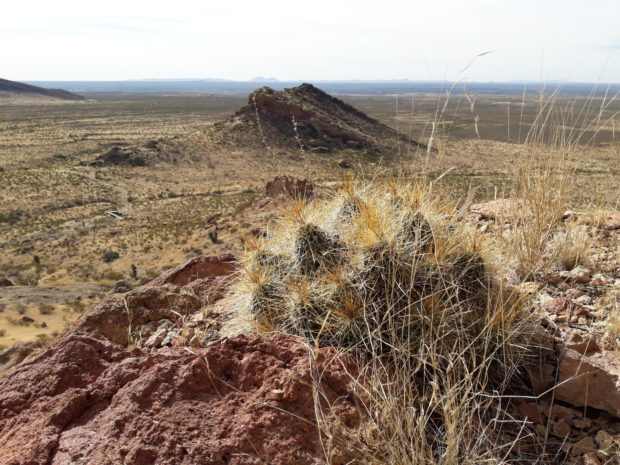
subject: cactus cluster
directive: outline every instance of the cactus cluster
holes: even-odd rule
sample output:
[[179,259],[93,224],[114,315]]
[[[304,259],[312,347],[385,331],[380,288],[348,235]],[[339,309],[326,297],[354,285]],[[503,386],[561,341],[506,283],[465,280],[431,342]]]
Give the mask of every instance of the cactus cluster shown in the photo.
[[373,354],[388,353],[396,348],[412,356],[419,355],[429,343],[447,354],[459,347],[473,343],[483,330],[506,331],[506,300],[496,288],[485,269],[479,237],[468,233],[456,219],[455,211],[433,196],[429,190],[413,186],[381,186],[349,184],[326,200],[295,204],[275,229],[248,252],[238,292],[261,331],[284,331],[309,338],[321,344],[345,348],[361,348]]

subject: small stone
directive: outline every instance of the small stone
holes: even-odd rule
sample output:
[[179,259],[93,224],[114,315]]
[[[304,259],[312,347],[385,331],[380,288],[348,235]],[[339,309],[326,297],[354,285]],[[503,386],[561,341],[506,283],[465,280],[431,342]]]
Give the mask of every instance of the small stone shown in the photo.
[[555,436],[559,438],[564,438],[570,435],[572,431],[570,425],[563,419],[561,419],[553,425],[552,431]]
[[592,303],[592,298],[589,296],[587,295],[583,295],[579,297],[575,299],[574,298],[574,302],[580,305],[591,305]]
[[148,338],[143,347],[150,348],[156,348],[160,347],[162,343],[168,332],[166,328],[160,327],[155,333]]
[[591,282],[590,280],[590,285],[595,286],[608,286],[612,284],[613,284],[614,280],[612,277],[606,277],[603,275],[599,273],[595,273],[592,277]]
[[580,455],[591,452],[595,452],[597,448],[592,437],[586,436],[573,445],[571,451],[571,455]]
[[527,403],[524,401],[519,404],[519,410],[523,416],[527,418],[536,424],[543,424],[543,418],[538,406],[534,403]]
[[610,449],[613,445],[614,441],[612,436],[605,430],[601,429],[596,433],[595,440],[596,443],[601,450],[605,450]]
[[554,298],[547,301],[544,305],[544,309],[549,312],[554,314],[559,315],[565,312],[570,306],[570,301],[564,297],[557,297],[559,298]]
[[571,422],[572,426],[577,429],[582,430],[588,429],[591,426],[592,422],[587,418],[583,418],[585,419],[573,419]]
[[558,284],[563,281],[563,279],[560,275],[559,271],[551,271],[546,273],[542,276],[542,280],[547,283],[552,284]]
[[580,290],[575,288],[571,288],[566,291],[566,297],[568,297],[570,299],[576,299],[584,295],[584,293]]
[[587,268],[582,266],[578,266],[574,268],[569,272],[569,278],[573,281],[577,283],[584,284],[590,282],[592,275],[592,271]]

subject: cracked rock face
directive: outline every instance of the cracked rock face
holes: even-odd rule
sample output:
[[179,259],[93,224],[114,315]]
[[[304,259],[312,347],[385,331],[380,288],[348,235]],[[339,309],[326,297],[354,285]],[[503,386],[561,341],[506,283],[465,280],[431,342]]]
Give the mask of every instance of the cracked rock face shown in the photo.
[[313,366],[322,374],[320,383],[325,395],[323,406],[327,415],[336,415],[350,428],[357,428],[361,422],[347,371],[354,368],[330,349],[322,349],[311,358],[308,346],[298,338],[282,335],[266,338],[255,336],[236,336],[208,349],[169,348],[154,353],[139,349],[130,349],[80,333],[70,335],[36,357],[24,363],[0,380],[0,463],[7,465],[123,464],[127,465],[176,464],[271,464],[278,465],[326,463],[315,420],[315,412],[311,385]]

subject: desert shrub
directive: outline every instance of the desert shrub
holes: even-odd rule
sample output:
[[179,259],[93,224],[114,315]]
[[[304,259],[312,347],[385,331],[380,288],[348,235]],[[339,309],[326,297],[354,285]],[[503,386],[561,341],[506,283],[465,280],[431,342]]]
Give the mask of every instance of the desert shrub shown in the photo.
[[42,274],[42,270],[40,268],[36,268],[33,270],[24,270],[17,273],[16,278],[16,284],[26,286],[37,286]]
[[566,230],[557,232],[549,242],[547,252],[551,258],[555,259],[562,265],[564,269],[571,270],[577,266],[585,263],[587,258],[587,253],[593,242],[593,240],[588,233],[587,228],[583,227],[576,227],[573,225],[567,225]]
[[[496,397],[483,394],[503,392],[516,372],[535,356],[534,343],[538,333],[529,303],[489,273],[489,250],[483,237],[469,233],[465,226],[456,220],[456,209],[441,200],[428,189],[418,186],[349,185],[330,199],[306,204],[297,201],[268,238],[258,240],[248,253],[236,294],[241,308],[251,315],[259,332],[281,331],[304,337],[313,344],[335,347],[357,358],[363,374],[356,380],[368,401],[362,409],[374,436],[347,440],[348,447],[358,450],[363,463],[460,463],[491,460],[504,443],[502,411]],[[343,433],[339,426],[321,417],[319,408],[318,421],[332,439]]]
[[20,326],[30,326],[33,322],[33,320],[27,317],[18,318],[8,317],[7,318],[7,319],[11,325]]
[[114,261],[120,258],[120,254],[118,252],[109,250],[107,251],[106,251],[102,254],[102,258],[105,263],[109,263]]
[[21,315],[25,314],[27,310],[27,306],[22,303],[17,303],[13,305],[13,310],[19,314]]
[[38,306],[38,310],[41,315],[50,315],[54,312],[55,308],[52,304],[43,303]]
[[0,223],[7,223],[11,225],[15,224],[22,219],[25,215],[24,211],[14,210],[10,210],[5,212],[0,212]]
[[69,309],[77,313],[82,313],[86,308],[86,304],[81,300],[70,300],[72,301],[67,301],[65,304]]
[[108,271],[101,273],[101,274],[99,278],[100,280],[119,281],[123,279],[124,279],[124,274],[120,272],[112,271]]
[[54,338],[49,335],[44,333],[36,334],[36,338],[38,345],[42,347],[48,345],[53,339]]

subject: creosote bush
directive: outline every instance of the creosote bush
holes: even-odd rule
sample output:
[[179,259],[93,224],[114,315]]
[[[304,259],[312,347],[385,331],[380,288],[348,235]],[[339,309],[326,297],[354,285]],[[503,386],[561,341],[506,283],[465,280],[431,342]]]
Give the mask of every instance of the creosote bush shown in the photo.
[[533,344],[537,333],[532,310],[525,299],[492,276],[486,241],[456,220],[457,210],[423,185],[373,185],[348,183],[330,198],[307,203],[297,202],[267,238],[259,239],[248,253],[236,294],[243,306],[253,317],[259,332],[286,332],[307,338],[313,345],[335,347],[357,358],[362,369],[358,383],[368,401],[363,408],[370,429],[354,436],[317,415],[318,421],[333,442],[342,435],[348,438],[343,447],[356,450],[362,463],[459,463],[489,459],[501,449],[498,438],[501,412],[494,396],[505,389],[515,373],[534,356]]

